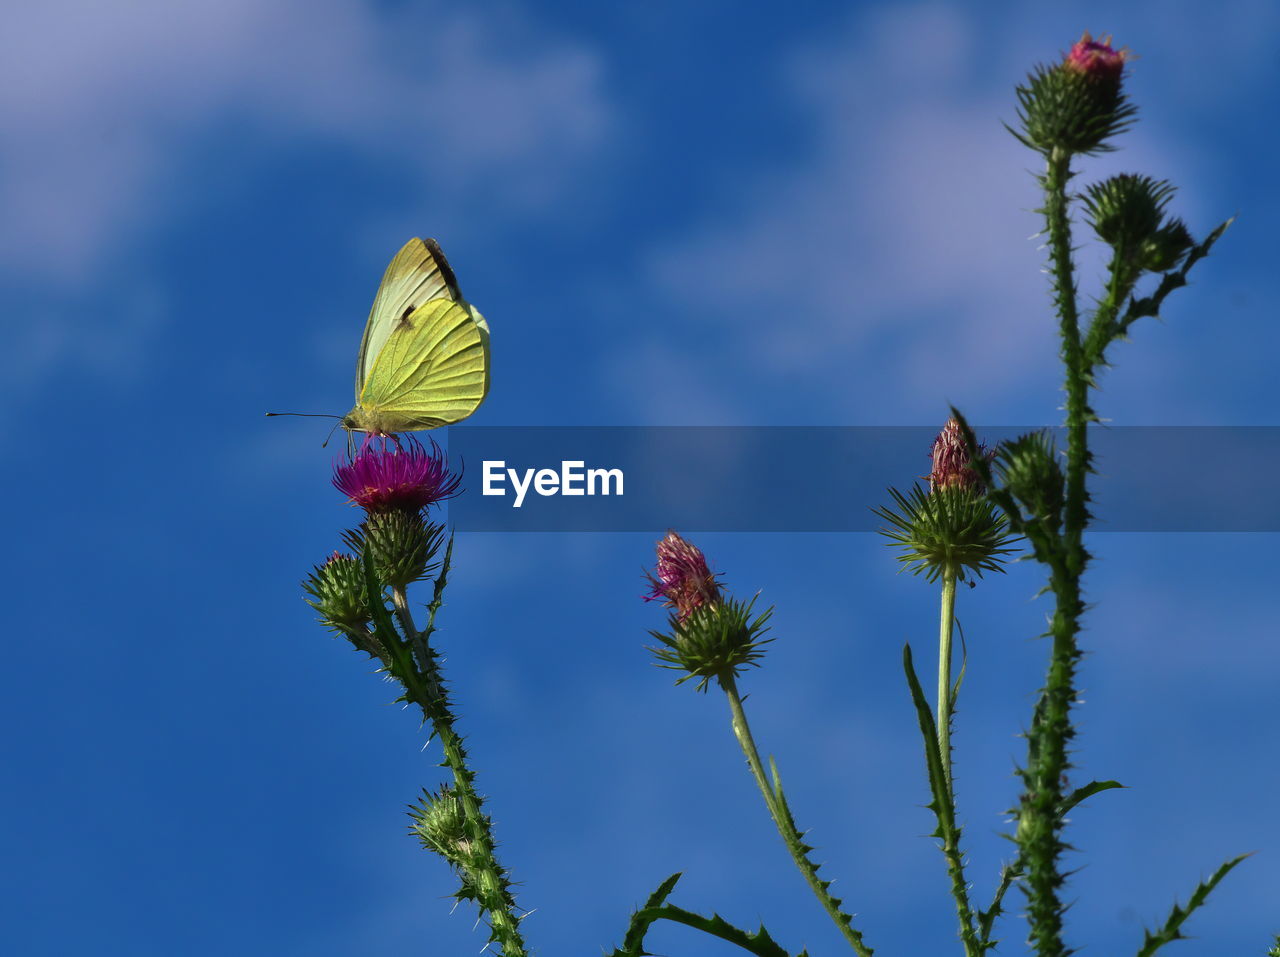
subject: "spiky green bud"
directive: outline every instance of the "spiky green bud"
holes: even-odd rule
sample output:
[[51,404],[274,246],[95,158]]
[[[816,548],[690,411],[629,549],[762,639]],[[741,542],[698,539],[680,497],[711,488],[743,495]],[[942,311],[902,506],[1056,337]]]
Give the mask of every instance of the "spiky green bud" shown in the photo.
[[335,552],[323,565],[317,566],[302,584],[304,591],[311,596],[307,601],[320,615],[322,624],[347,636],[353,631],[363,631],[372,619],[368,609],[362,565],[356,558]]
[[719,603],[699,606],[691,611],[682,621],[676,613],[669,617],[670,634],[654,631],[649,633],[662,643],[662,647],[649,647],[660,667],[686,671],[686,675],[677,680],[677,685],[692,678],[699,678],[697,690],[704,692],[711,678],[735,678],[746,666],[757,666],[763,655],[762,646],[774,639],[763,637],[769,630],[766,624],[773,612],[772,607],[753,618],[754,596],[748,603],[729,598]]
[[444,540],[445,530],[443,526],[424,521],[420,512],[398,511],[371,513],[359,529],[345,532],[344,539],[353,551],[360,552],[365,547],[369,548],[378,580],[389,586],[402,589],[426,577],[434,569],[433,561]]
[[1094,230],[1100,239],[1112,246],[1131,253],[1137,250],[1156,233],[1162,223],[1166,207],[1175,190],[1170,183],[1143,175],[1125,173],[1117,175],[1087,188],[1084,198],[1085,211]]
[[1056,533],[1062,524],[1065,495],[1065,478],[1052,437],[1048,432],[1034,432],[1002,444],[997,451],[995,463],[1002,487],[1008,491],[1026,512],[1028,518],[1039,523],[1045,528]]
[[456,867],[466,867],[474,849],[463,804],[452,787],[446,784],[435,794],[425,789],[417,805],[410,805],[409,812],[411,820],[410,831],[418,838],[425,848],[440,855]]
[[1182,219],[1173,219],[1157,230],[1142,246],[1139,255],[1139,263],[1143,269],[1154,272],[1165,272],[1176,268],[1196,243]]

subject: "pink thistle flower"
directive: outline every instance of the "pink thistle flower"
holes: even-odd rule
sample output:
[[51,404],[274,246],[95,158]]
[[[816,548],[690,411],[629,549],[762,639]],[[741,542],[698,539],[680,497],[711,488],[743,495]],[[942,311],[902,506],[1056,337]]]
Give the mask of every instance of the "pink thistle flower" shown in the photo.
[[1110,34],[1096,41],[1092,39],[1090,33],[1086,31],[1081,38],[1064,57],[1063,67],[1068,70],[1094,79],[1118,82],[1127,62],[1133,55],[1126,47],[1116,51],[1112,48]]
[[698,607],[719,605],[722,600],[721,588],[714,574],[710,572],[704,555],[698,548],[674,531],[670,531],[657,545],[657,563],[654,573],[646,573],[651,586],[650,594],[645,596],[645,601],[662,600],[665,607],[675,607],[679,622],[685,621]]
[[351,503],[365,508],[368,512],[417,511],[453,496],[458,490],[460,478],[449,471],[446,455],[433,440],[429,451],[414,438],[402,442],[366,442],[352,460],[335,464],[333,485],[350,499]]
[[[933,442],[931,453],[934,466],[929,477],[931,492],[942,488],[956,487],[983,491],[982,483],[977,473],[970,466],[971,461],[959,423],[955,418],[950,418]],[[989,460],[993,454],[987,451],[984,445],[979,445],[979,452]]]

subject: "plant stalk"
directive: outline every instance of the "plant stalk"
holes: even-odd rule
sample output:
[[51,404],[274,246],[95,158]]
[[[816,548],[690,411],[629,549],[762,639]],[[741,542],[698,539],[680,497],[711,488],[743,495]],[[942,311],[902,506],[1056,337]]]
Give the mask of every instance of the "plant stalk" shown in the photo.
[[482,802],[474,787],[475,774],[469,767],[463,739],[454,729],[454,720],[446,695],[437,657],[425,641],[434,629],[435,616],[442,602],[442,594],[449,565],[447,556],[436,583],[427,628],[420,632],[414,624],[403,589],[392,589],[393,604],[408,642],[396,642],[391,652],[396,661],[396,677],[400,678],[410,698],[418,703],[441,743],[446,765],[452,772],[455,793],[463,808],[472,847],[466,866],[476,891],[476,900],[487,917],[494,938],[502,948],[503,957],[527,957],[528,952],[520,931],[515,902],[511,896],[505,870],[497,859],[490,819],[481,810]]
[[767,808],[793,859],[821,904],[859,957],[871,957],[873,950],[863,942],[861,933],[851,926],[849,917],[840,908],[840,902],[831,895],[828,888],[829,883],[818,876],[818,866],[808,859],[806,847],[782,795],[780,787],[776,790],[767,778],[746,717],[733,675],[720,675],[719,682],[726,694],[731,712],[733,730],[764,799]]
[[940,619],[938,677],[936,715],[938,746],[948,792],[954,797],[950,740],[952,640],[953,636],[957,578],[956,570],[950,565],[943,570]]

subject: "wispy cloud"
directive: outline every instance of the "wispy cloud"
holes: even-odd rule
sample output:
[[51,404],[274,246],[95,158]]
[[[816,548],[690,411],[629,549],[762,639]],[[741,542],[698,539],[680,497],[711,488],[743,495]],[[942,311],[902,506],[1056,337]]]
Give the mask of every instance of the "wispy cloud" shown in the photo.
[[243,137],[236,147],[247,154],[306,143],[334,147],[402,169],[449,177],[458,190],[497,190],[511,207],[539,205],[554,197],[572,174],[575,159],[600,143],[609,123],[597,59],[589,49],[552,36],[511,8],[500,18],[442,3],[391,14],[354,0],[242,0],[174,5],[155,0],[116,4],[57,0],[10,10],[0,44],[0,202],[6,210],[6,228],[0,241],[0,270],[57,277],[62,284],[90,278],[106,253],[167,220],[173,196],[200,189],[198,144],[225,125]]
[[[812,119],[812,146],[789,167],[762,172],[732,218],[696,225],[691,234],[668,242],[650,258],[650,274],[679,310],[732,330],[725,347],[767,381],[789,382],[833,397],[866,418],[891,394],[896,416],[915,415],[950,398],[980,405],[1003,398],[1055,361],[1035,212],[1038,196],[1030,173],[1036,161],[999,123],[1015,119],[1010,84],[1021,79],[1041,37],[1012,39],[1025,27],[1006,25],[1001,38],[956,7],[933,4],[857,13],[843,30],[794,52],[785,75],[798,111]],[[1090,163],[1091,176],[1134,166],[1177,179],[1188,161],[1143,128],[1129,137],[1123,157]],[[1081,279],[1091,282],[1101,265],[1085,257]]]

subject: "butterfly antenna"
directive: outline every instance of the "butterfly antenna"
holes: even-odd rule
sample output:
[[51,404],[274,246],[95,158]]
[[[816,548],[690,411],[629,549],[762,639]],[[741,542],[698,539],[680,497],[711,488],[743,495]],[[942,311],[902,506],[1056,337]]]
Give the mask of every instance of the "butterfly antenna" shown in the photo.
[[266,412],[265,415],[269,417],[282,416],[311,417],[322,417],[331,418],[337,420],[334,426],[322,444],[322,448],[326,448],[333,434],[341,424],[343,417],[338,415],[318,413],[280,412]]

